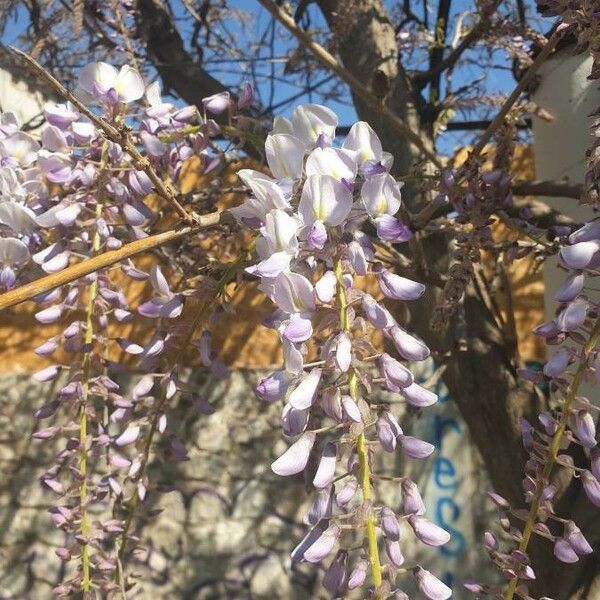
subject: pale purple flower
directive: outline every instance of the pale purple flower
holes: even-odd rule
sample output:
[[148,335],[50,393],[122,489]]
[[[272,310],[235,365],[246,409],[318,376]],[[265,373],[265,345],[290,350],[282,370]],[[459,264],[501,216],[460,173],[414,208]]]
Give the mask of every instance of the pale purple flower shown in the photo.
[[335,139],[335,130],[338,123],[338,117],[333,111],[324,106],[316,104],[305,104],[295,108],[292,118],[293,133],[306,145],[311,145],[315,143],[321,134],[325,134],[329,139]]
[[562,263],[566,266],[573,269],[582,269],[587,267],[592,261],[595,255],[600,249],[600,241],[585,241],[577,243],[573,245],[564,247],[560,250],[559,255]]
[[327,487],[331,484],[335,475],[336,463],[337,456],[336,445],[332,442],[328,442],[325,446],[315,475],[313,481],[314,488],[321,489]]
[[302,174],[305,145],[301,140],[294,136],[286,134],[275,134],[267,136],[265,144],[265,153],[268,165],[273,175],[276,179],[295,179],[300,178]]
[[40,148],[39,143],[30,135],[22,131],[18,131],[0,141],[0,165],[17,166],[25,168],[31,166],[37,159]]
[[426,359],[430,354],[429,350],[425,344],[405,331],[399,325],[395,325],[385,332],[391,338],[399,354],[405,359],[411,361],[421,361]]
[[548,377],[558,377],[565,371],[568,366],[570,359],[570,352],[565,348],[561,348],[548,360],[543,369],[544,374]]
[[425,514],[426,508],[417,486],[413,481],[408,478],[404,478],[401,483],[402,497],[402,507],[404,514],[409,515],[413,514],[418,516]]
[[387,382],[393,386],[401,388],[406,388],[412,385],[415,379],[409,369],[386,353],[384,353],[380,356],[379,360],[381,371]]
[[60,372],[61,367],[57,365],[52,365],[34,373],[33,376],[34,379],[39,382],[47,382],[52,380],[56,378]]
[[412,514],[408,518],[408,522],[418,539],[424,543],[431,546],[440,546],[446,544],[450,539],[450,534],[439,526],[423,517]]
[[63,305],[53,305],[35,313],[35,317],[37,321],[43,324],[50,324],[56,322],[62,316],[63,310]]
[[347,256],[356,274],[365,276],[368,271],[368,260],[366,251],[358,241],[354,240],[347,245]]
[[65,104],[56,104],[49,102],[44,105],[43,113],[46,119],[49,124],[56,126],[62,129],[67,129],[71,124],[79,119],[80,115],[69,102]]
[[335,359],[336,364],[339,370],[343,372],[347,372],[351,366],[352,356],[352,345],[349,337],[345,332],[341,332],[337,337],[335,344],[336,344]]
[[349,576],[347,585],[349,590],[355,589],[362,586],[366,578],[368,567],[367,561],[363,560],[359,560],[355,565],[351,572]]
[[593,553],[593,549],[579,528],[574,522],[569,520],[564,524],[564,539],[568,542],[578,555],[585,555]]
[[395,323],[393,318],[387,309],[373,298],[370,294],[365,293],[362,297],[362,309],[370,323],[375,327],[382,330],[393,326]]
[[202,103],[206,111],[212,114],[221,114],[229,108],[231,100],[229,92],[221,92],[208,97],[202,99]]
[[412,436],[402,435],[398,437],[403,451],[409,457],[417,459],[423,459],[428,457],[434,451],[435,447],[429,443]]
[[413,569],[413,573],[420,591],[429,600],[447,600],[452,594],[452,590],[428,571],[419,566],[418,566]]
[[288,273],[284,272],[276,277],[273,289],[272,298],[275,303],[283,310],[289,313],[294,313],[313,312],[315,309],[315,298],[314,289],[310,281],[301,274],[292,272]]
[[582,273],[577,273],[568,277],[555,294],[555,299],[560,302],[569,302],[578,296],[584,288],[585,278]]
[[140,427],[136,425],[130,425],[121,435],[116,438],[115,443],[118,446],[124,446],[130,444],[134,442],[138,439],[140,432]]
[[596,427],[594,419],[588,411],[582,410],[578,410],[572,416],[572,431],[580,442],[585,448],[592,448],[597,445],[596,438]]
[[292,314],[288,320],[284,324],[282,335],[291,342],[298,343],[308,340],[313,335],[313,330],[311,320],[304,317],[298,314]]
[[303,219],[305,225],[311,225],[317,221],[332,226],[340,225],[347,217],[352,206],[352,193],[345,185],[328,175],[309,175],[305,181],[299,205],[298,210]]
[[320,221],[315,221],[308,229],[306,236],[306,241],[309,248],[314,249],[323,249],[328,239],[327,232],[325,225]]
[[352,126],[341,147],[353,155],[356,161],[361,165],[369,161],[381,161],[383,152],[381,143],[377,135],[368,123],[360,121],[352,125]]
[[566,308],[559,314],[556,320],[559,331],[569,332],[573,331],[582,325],[586,319],[588,307],[588,301],[580,297],[567,304]]
[[305,170],[308,179],[315,177],[327,177],[337,182],[349,192],[348,186],[340,182],[353,182],[357,171],[357,166],[353,159],[345,152],[337,148],[329,147],[322,148],[317,146],[309,155],[306,161]]
[[590,471],[584,470],[581,475],[581,479],[583,486],[585,492],[588,498],[595,506],[600,507],[600,482]]
[[339,506],[343,506],[350,502],[354,496],[358,488],[358,480],[353,476],[349,476],[344,479],[342,486],[336,495],[336,502]]
[[393,511],[385,506],[381,508],[380,518],[381,528],[388,540],[397,542],[400,538],[400,529],[397,517]]
[[391,453],[395,451],[397,443],[396,435],[389,422],[385,417],[380,415],[376,422],[376,426],[377,436],[382,447],[386,451]]
[[320,521],[305,537],[292,552],[292,560],[297,561],[306,561],[312,563],[317,563],[324,559],[333,549],[340,534],[339,527],[335,524],[328,526],[327,521]]
[[374,219],[378,237],[384,241],[389,241],[395,243],[404,243],[415,237],[409,227],[405,225],[393,216],[385,214]]
[[280,370],[273,373],[267,377],[263,378],[256,387],[256,392],[259,398],[267,402],[273,402],[282,399],[285,395],[289,385],[289,378],[285,371]]
[[284,454],[271,464],[271,468],[274,473],[283,476],[288,476],[296,474],[304,470],[308,462],[309,456],[316,439],[316,434],[310,431],[305,433],[294,443],[288,448]]
[[401,203],[401,197],[400,186],[391,175],[386,173],[374,176],[365,181],[361,189],[361,195],[364,207],[371,218],[376,218],[385,215],[393,215],[399,210]]
[[314,287],[316,295],[319,301],[326,304],[332,301],[336,291],[337,279],[333,271],[326,271],[322,277],[317,281]]
[[410,301],[419,299],[423,294],[426,287],[422,284],[392,273],[384,269],[379,276],[379,285],[381,290],[387,297],[398,300],[405,301]]
[[348,552],[340,550],[326,571],[323,578],[323,585],[328,592],[334,594],[343,587],[345,582]]
[[389,538],[385,540],[385,550],[388,557],[390,561],[395,567],[399,567],[403,565],[404,561],[404,557],[401,550],[400,544],[398,540],[391,540]]
[[81,70],[78,82],[80,89],[87,94],[88,99],[107,101],[110,105],[118,102],[129,103],[139,99],[144,95],[145,87],[142,79],[138,72],[127,64],[118,71],[111,65],[103,62],[89,64]]
[[558,538],[555,543],[553,551],[555,556],[562,562],[569,563],[573,563],[578,562],[579,558],[577,554],[571,545],[564,539]]
[[420,408],[428,407],[436,403],[438,399],[438,396],[415,382],[408,386],[401,388],[399,391],[410,405]]
[[289,394],[288,401],[291,406],[299,410],[307,409],[315,402],[317,391],[321,378],[322,370],[318,368],[315,368],[308,374],[304,376],[294,390]]
[[29,260],[30,256],[29,250],[26,244],[17,238],[9,237],[4,238],[0,238],[0,264],[4,266],[15,267],[21,266]]
[[341,395],[341,404],[345,414],[350,420],[357,422],[362,422],[362,416],[360,410],[358,406],[351,396],[347,395]]

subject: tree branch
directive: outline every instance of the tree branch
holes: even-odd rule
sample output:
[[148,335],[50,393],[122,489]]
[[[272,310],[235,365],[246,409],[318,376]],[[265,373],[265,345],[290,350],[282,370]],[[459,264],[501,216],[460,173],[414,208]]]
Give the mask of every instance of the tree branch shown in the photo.
[[425,144],[420,136],[414,131],[395,113],[388,108],[381,99],[376,96],[353,74],[343,66],[324,48],[312,39],[308,34],[298,27],[292,18],[270,0],[258,0],[263,7],[307,48],[324,67],[336,73],[351,88],[353,92],[374,109],[378,109],[386,119],[388,123],[394,127],[398,133],[405,137],[430,161],[437,167],[441,169],[443,165],[435,153]]
[[214,212],[199,216],[197,224],[176,229],[149,236],[125,245],[116,250],[108,251],[73,265],[57,273],[46,276],[19,287],[6,292],[0,295],[0,310],[8,308],[47,292],[126,259],[195,233],[203,229],[219,224],[224,213]]

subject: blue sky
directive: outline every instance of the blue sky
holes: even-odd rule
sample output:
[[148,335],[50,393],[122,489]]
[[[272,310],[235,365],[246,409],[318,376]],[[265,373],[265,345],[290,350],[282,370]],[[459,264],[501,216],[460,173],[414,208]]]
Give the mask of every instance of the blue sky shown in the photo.
[[[261,68],[265,75],[273,74],[277,80],[273,84],[264,79],[258,86],[257,96],[265,101],[272,101],[276,105],[298,94],[300,88],[284,73],[285,59],[297,45],[290,35],[277,25],[274,33],[276,61],[261,64]],[[477,77],[483,77],[486,91],[490,94],[501,94],[509,92],[514,85],[510,60],[503,51],[495,51],[491,56],[491,61],[497,68],[484,68],[479,64],[468,65],[456,71],[453,78],[453,85],[455,89]],[[224,24],[231,35],[241,40],[241,49],[267,28],[271,17],[255,0],[230,0],[229,6],[251,12],[254,19],[251,23],[244,25],[231,19]],[[251,67],[247,60],[251,53],[234,61],[223,63],[209,63],[216,58],[209,51],[204,53],[208,68],[216,77],[232,88],[238,88],[248,78]],[[356,114],[351,102],[336,102],[331,99],[324,101],[316,94],[307,94],[298,98],[293,105],[314,101],[322,101],[339,114],[341,124],[348,125],[356,120]],[[438,147],[441,152],[449,154],[458,146],[470,143],[478,132],[446,132],[438,140]],[[2,38],[2,43],[19,45],[17,39],[27,24],[25,9],[19,8],[15,20],[10,20]],[[455,23],[459,14],[472,7],[473,2],[469,0],[454,0],[451,15],[451,23]],[[312,28],[326,30],[325,21],[315,5],[309,7]],[[467,118],[483,118],[494,112],[494,107],[467,115],[455,115],[454,120],[463,120]],[[325,72],[318,71],[307,79],[307,83],[313,84],[329,76]],[[549,28],[551,24],[549,20],[536,19],[534,23],[539,29]],[[282,107],[280,114],[289,116],[294,106]],[[173,2],[178,17],[184,9],[180,3]],[[528,9],[534,15],[534,1],[527,0]],[[386,2],[390,9],[400,3]],[[188,36],[186,30],[181,30],[185,40]],[[430,20],[435,21],[435,14],[430,14]],[[436,7],[436,3],[432,2],[432,12]],[[349,91],[344,96],[350,98]],[[344,89],[345,84],[338,83]]]

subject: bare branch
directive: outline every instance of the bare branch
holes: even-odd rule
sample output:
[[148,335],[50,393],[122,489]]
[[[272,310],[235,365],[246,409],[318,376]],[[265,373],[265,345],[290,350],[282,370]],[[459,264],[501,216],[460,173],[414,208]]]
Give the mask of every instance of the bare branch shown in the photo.
[[482,15],[481,19],[477,23],[467,34],[455,49],[444,58],[437,61],[432,61],[429,71],[416,73],[413,77],[415,83],[419,88],[423,88],[429,82],[440,75],[444,71],[454,66],[461,57],[463,53],[471,47],[476,41],[480,39],[489,26],[491,16],[502,0],[496,0]]
[[149,236],[125,245],[119,249],[105,252],[69,267],[57,273],[46,276],[4,293],[0,295],[0,310],[5,309],[61,286],[138,254],[148,251],[220,223],[223,213],[219,212],[215,212],[204,215],[198,216],[195,224]]
[[480,154],[496,130],[502,123],[521,94],[530,84],[537,71],[544,62],[561,39],[562,35],[561,30],[557,28],[522,78],[520,80],[497,114],[494,118],[473,149],[470,156],[476,156]]
[[577,199],[581,197],[583,188],[582,184],[575,184],[562,181],[524,181],[518,180],[513,183],[512,188],[513,194],[521,196],[536,195],[555,197],[563,197]]

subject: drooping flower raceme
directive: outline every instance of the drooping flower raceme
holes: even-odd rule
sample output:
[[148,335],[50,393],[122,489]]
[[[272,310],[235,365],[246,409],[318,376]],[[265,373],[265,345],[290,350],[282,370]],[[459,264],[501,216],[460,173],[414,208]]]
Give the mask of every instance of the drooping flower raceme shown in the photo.
[[[54,382],[62,375],[56,397],[46,400],[35,413],[41,421],[58,415],[55,425],[40,428],[33,436],[41,440],[64,437],[65,442],[55,464],[41,476],[42,485],[58,498],[51,514],[55,524],[66,533],[64,545],[56,553],[67,564],[65,580],[55,589],[56,596],[70,596],[96,589],[104,594],[119,589],[118,581],[129,581],[123,570],[141,503],[154,489],[145,472],[153,432],[166,435],[169,444],[164,458],[187,460],[186,448],[171,429],[163,406],[185,387],[167,350],[180,349],[192,341],[193,328],[183,334],[172,325],[183,310],[183,291],[188,296],[199,292],[180,285],[176,292],[159,266],[144,272],[127,259],[120,264],[121,281],[112,269],[104,269],[34,299],[41,306],[34,316],[40,324],[64,323],[62,332],[41,344],[34,352],[51,360],[59,349],[71,357],[70,365],[55,362],[33,375],[38,382]],[[20,130],[14,116],[5,112],[0,121],[0,286],[4,289],[66,268],[71,261],[94,256],[148,235],[159,216],[146,197],[155,190],[147,171],[118,143],[109,140],[71,104],[48,104],[43,109],[47,122],[38,139]],[[116,129],[127,121],[122,135],[134,146],[143,148],[151,169],[159,178],[176,182],[183,163],[192,156],[200,157],[205,173],[225,161],[224,155],[209,150],[209,139],[220,131],[216,123],[201,116],[196,107],[177,108],[162,101],[157,83],[146,87],[139,73],[127,65],[119,69],[104,63],[93,63],[82,70],[76,95]],[[148,281],[152,294],[137,307],[138,314],[157,323],[149,339],[140,342],[113,334],[134,315],[122,287],[125,280]],[[124,365],[111,359],[120,349],[143,373],[129,394],[117,382]],[[227,372],[213,355],[204,335],[201,352],[203,362],[219,377]],[[195,249],[195,268],[208,264],[206,256]],[[199,411],[209,412],[210,407],[200,406]],[[207,315],[219,307],[216,302]]]
[[[404,433],[389,405],[371,401],[377,386],[395,393],[409,405],[420,408],[436,403],[436,395],[416,383],[406,363],[424,360],[430,355],[426,345],[406,330],[381,302],[355,285],[355,277],[363,274],[377,281],[382,294],[395,301],[410,302],[422,297],[424,285],[388,271],[375,257],[377,245],[406,242],[413,234],[396,216],[401,204],[401,185],[390,175],[391,157],[383,151],[375,133],[366,122],[355,123],[340,147],[334,146],[337,116],[324,106],[306,105],[295,108],[292,121],[278,117],[264,147],[273,178],[252,170],[239,171],[240,178],[251,191],[251,197],[233,212],[240,222],[258,231],[256,246],[258,262],[246,270],[260,279],[260,287],[278,308],[267,321],[281,336],[285,365],[259,382],[256,394],[267,402],[282,402],[281,426],[292,443],[270,466],[277,475],[290,476],[305,472],[315,489],[314,499],[305,520],[311,529],[291,554],[294,561],[314,563],[329,562],[323,583],[333,595],[359,587],[370,577],[373,597],[384,598],[396,589],[398,568],[405,562],[401,551],[399,519],[405,520],[419,541],[434,547],[448,542],[449,534],[427,519],[416,483],[402,477],[402,507],[386,507],[377,501],[372,458],[378,447],[387,452],[401,452],[411,459],[425,459],[433,450],[433,445]],[[449,599],[450,589],[419,565],[411,571],[421,592],[431,600]],[[396,349],[397,357],[377,351],[368,340],[368,332],[380,330]],[[353,523],[364,535],[363,548],[355,552],[345,523]],[[382,565],[377,537],[383,540],[387,565]],[[376,230],[373,239],[363,231]]]
[[[537,385],[543,384],[553,391],[555,406],[553,410],[541,413],[535,425],[522,418],[521,425],[523,443],[528,454],[523,487],[525,500],[529,506],[522,530],[514,527],[508,517],[514,511],[507,500],[495,493],[488,494],[502,516],[501,523],[517,547],[503,552],[494,534],[486,533],[485,546],[489,555],[508,581],[503,587],[467,581],[464,587],[478,595],[500,596],[510,600],[516,595],[526,598],[529,583],[536,578],[528,553],[530,540],[533,535],[546,539],[553,547],[554,556],[561,562],[573,563],[594,551],[576,523],[555,513],[554,498],[558,490],[553,480],[561,471],[579,475],[584,494],[594,506],[600,507],[600,453],[597,446],[595,412],[597,408],[583,395],[580,388],[583,381],[599,383],[600,355],[600,323],[597,304],[586,278],[595,276],[600,262],[600,224],[591,222],[560,239],[559,263],[567,272],[567,277],[554,296],[559,305],[555,318],[538,326],[533,332],[544,338],[552,353],[541,371],[520,370],[521,377]],[[587,464],[576,466],[568,449],[575,445],[582,449]]]

